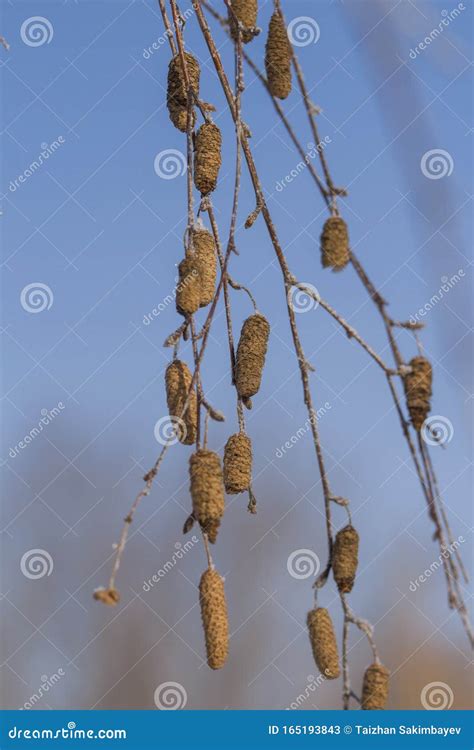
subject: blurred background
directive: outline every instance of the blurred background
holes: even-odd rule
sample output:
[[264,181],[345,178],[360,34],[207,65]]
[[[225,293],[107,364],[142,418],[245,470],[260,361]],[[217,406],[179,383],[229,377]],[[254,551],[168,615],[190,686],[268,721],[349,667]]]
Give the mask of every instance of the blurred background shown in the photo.
[[[306,634],[305,617],[312,604],[313,573],[299,579],[289,572],[288,558],[302,549],[315,567],[327,555],[322,492],[303,405],[301,383],[291,343],[281,276],[261,217],[250,231],[242,227],[255,201],[244,167],[233,277],[250,288],[273,327],[262,387],[247,418],[254,449],[254,481],[259,514],[249,515],[245,496],[231,497],[213,557],[226,583],[232,639],[226,668],[215,674],[206,665],[196,586],[207,562],[197,530],[184,539],[180,530],[190,510],[187,464],[191,448],[172,446],[150,495],[138,510],[117,582],[122,603],[112,610],[92,601],[93,589],[106,584],[122,520],[160,448],[154,426],[166,413],[163,377],[170,355],[162,342],[181,322],[168,296],[173,292],[186,222],[185,136],[171,126],[165,102],[169,49],[155,0],[3,1],[0,31],[11,49],[0,49],[2,84],[2,355],[3,369],[1,550],[2,704],[4,708],[156,708],[168,682],[185,709],[339,708],[342,680],[321,684]],[[423,310],[425,352],[434,364],[433,413],[448,421],[449,442],[431,450],[455,538],[468,567],[472,543],[471,366],[472,130],[472,4],[394,0],[354,2],[283,0],[287,20],[308,27],[297,49],[313,99],[322,110],[318,121],[335,183],[349,189],[343,207],[354,249],[389,304],[394,319],[406,320]],[[471,706],[471,655],[459,616],[449,609],[437,542],[382,371],[322,309],[310,305],[297,319],[308,358],[316,369],[311,382],[332,487],[349,500],[361,539],[359,577],[349,600],[356,613],[372,622],[382,659],[392,672],[389,708],[420,708],[423,688],[437,682],[452,709]],[[326,212],[307,169],[286,181],[300,161],[255,74],[247,68],[243,110],[268,203],[292,270],[300,280],[313,285],[391,363],[381,319],[351,267],[336,276],[320,267],[319,237]],[[187,47],[201,62],[201,96],[214,104],[225,144],[219,186],[214,198],[222,238],[228,233],[235,152],[232,122],[194,14],[189,13],[185,34]],[[213,325],[203,368],[204,389],[211,403],[226,414],[225,424],[211,423],[210,446],[219,451],[237,427],[222,306]],[[351,630],[350,670],[356,694],[372,654],[360,632]],[[283,106],[306,150],[313,144],[304,108],[295,89]],[[262,34],[246,49],[261,68],[272,1],[259,0]],[[332,581],[319,595],[342,633],[340,604]],[[235,333],[252,309],[241,291],[231,293]],[[211,21],[225,66],[232,72],[233,48],[223,31]],[[417,353],[413,335],[400,329],[397,340],[407,361]],[[335,526],[345,524],[343,508],[334,508]],[[428,153],[442,150],[431,172]],[[151,586],[146,583],[167,565],[167,572]],[[192,362],[188,343],[181,356]]]

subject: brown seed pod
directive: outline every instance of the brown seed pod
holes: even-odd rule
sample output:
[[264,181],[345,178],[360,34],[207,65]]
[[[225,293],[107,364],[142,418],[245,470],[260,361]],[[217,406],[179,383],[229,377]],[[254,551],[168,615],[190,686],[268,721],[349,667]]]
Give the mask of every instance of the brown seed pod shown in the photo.
[[209,541],[215,543],[221,519],[223,515],[225,506],[225,497],[222,470],[219,455],[211,450],[200,449],[191,456],[189,468],[190,476],[190,487],[193,509],[193,515],[200,524],[204,532],[208,534]]
[[241,332],[236,356],[235,379],[236,388],[241,398],[247,400],[259,391],[267,348],[270,329],[269,323],[263,315],[256,313],[245,320]]
[[225,489],[228,494],[238,494],[245,491],[249,488],[251,480],[252,460],[252,448],[250,438],[245,434],[241,432],[229,437],[224,450],[224,481]]
[[355,578],[358,562],[359,535],[352,525],[349,524],[339,531],[336,536],[333,553],[333,559],[332,563],[334,576],[340,593],[348,593],[352,590]]
[[186,445],[191,445],[196,441],[197,421],[197,399],[194,387],[190,394],[186,410],[183,414],[187,396],[192,380],[192,375],[186,363],[179,360],[174,360],[167,368],[165,375],[165,380],[167,403],[170,417],[175,418],[175,428],[179,441]]
[[179,313],[184,316],[191,315],[199,309],[201,298],[201,281],[198,267],[195,259],[192,255],[183,259],[178,267],[179,277],[179,281],[176,290],[176,308]]
[[[183,132],[186,132],[187,126],[187,94],[185,80],[179,53],[170,60],[168,71],[167,104],[170,118],[176,128]],[[195,95],[199,96],[199,91],[200,69],[197,60],[189,53],[184,53],[189,81],[190,86]],[[192,124],[194,125],[195,117],[193,110],[192,115]]]
[[[250,30],[255,28],[257,23],[258,4],[256,0],[231,0],[231,4],[233,12],[244,28],[242,31],[242,42],[247,43],[253,39],[254,35]],[[238,33],[235,21],[229,10],[229,23],[232,37],[235,41]]]
[[199,129],[195,137],[194,166],[194,182],[197,190],[204,196],[215,190],[221,163],[221,149],[222,139],[220,129],[213,123],[204,123]]
[[207,663],[211,669],[219,669],[223,667],[227,659],[228,653],[228,622],[227,607],[223,580],[216,570],[210,568],[202,574],[199,586],[201,613],[205,636],[207,659]]
[[430,411],[430,400],[432,393],[432,368],[430,362],[425,358],[421,356],[417,356],[412,359],[409,364],[412,369],[412,371],[404,377],[404,384],[408,408],[413,426],[418,432],[421,428]]
[[194,248],[196,265],[198,269],[200,277],[200,306],[203,307],[211,303],[214,297],[217,271],[216,266],[216,255],[214,238],[208,231],[199,229],[193,231],[193,244]]
[[321,673],[328,679],[334,679],[338,677],[340,673],[338,647],[331,618],[327,609],[323,608],[316,608],[309,612],[307,618],[307,623],[310,641],[315,662]]
[[109,606],[115,606],[119,603],[120,599],[120,595],[118,591],[114,588],[104,589],[106,588],[101,588],[94,591],[93,596],[94,599],[103,603]]
[[388,697],[389,687],[389,680],[390,672],[384,665],[376,662],[369,666],[365,672],[363,682],[361,708],[365,710],[380,710],[384,709]]
[[279,12],[275,11],[271,17],[266,45],[265,60],[265,66],[268,83],[272,95],[281,99],[286,99],[291,91],[291,48],[288,37],[287,30],[283,18]]
[[335,271],[340,271],[346,266],[350,259],[348,229],[346,223],[341,217],[334,216],[327,219],[323,227],[320,240],[321,244],[322,262],[323,267],[330,267]]

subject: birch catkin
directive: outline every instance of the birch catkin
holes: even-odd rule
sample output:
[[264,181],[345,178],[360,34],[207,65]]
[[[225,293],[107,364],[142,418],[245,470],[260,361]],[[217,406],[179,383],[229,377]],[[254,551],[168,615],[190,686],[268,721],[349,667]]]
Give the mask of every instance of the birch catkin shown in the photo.
[[252,450],[250,438],[245,434],[241,432],[229,437],[224,450],[224,481],[225,489],[228,494],[238,494],[245,491],[249,488],[251,480],[252,460]]
[[310,641],[315,662],[321,673],[328,679],[335,679],[340,675],[339,657],[337,643],[331,618],[327,609],[323,608],[316,608],[309,612],[307,618],[307,623]]
[[200,307],[207,306],[213,299],[215,291],[216,277],[217,273],[215,244],[213,236],[206,230],[197,229],[193,231],[193,244],[195,256],[195,261],[200,277]]
[[388,697],[389,687],[389,671],[382,663],[375,662],[366,669],[364,676],[362,693],[361,708],[365,710],[380,710],[384,709]]
[[246,400],[257,393],[260,387],[270,329],[269,323],[264,316],[259,313],[255,313],[245,320],[241,332],[236,357],[235,380],[236,387],[240,397]]
[[[242,42],[247,43],[252,40],[254,35],[251,30],[256,28],[257,21],[258,5],[257,0],[231,0],[231,5],[233,12],[238,20],[243,25],[242,34]],[[237,38],[237,29],[235,21],[229,10],[229,21],[231,34],[235,41]]]
[[179,441],[186,445],[191,445],[196,441],[197,423],[197,398],[195,388],[190,392],[188,402],[186,409],[183,413],[188,393],[192,380],[192,375],[186,363],[179,360],[174,360],[167,368],[165,375],[165,380],[167,403],[170,416],[176,418],[176,431]]
[[291,48],[288,37],[287,30],[283,18],[279,12],[275,11],[271,17],[266,45],[265,60],[265,66],[268,84],[271,94],[276,97],[285,100],[291,91]]
[[190,489],[194,516],[201,526],[202,530],[207,534],[210,542],[215,543],[222,516],[224,512],[225,504],[223,477],[220,459],[217,453],[204,449],[200,449],[191,456],[189,468],[190,474]]
[[324,225],[320,239],[321,243],[321,247],[322,263],[323,267],[330,267],[335,271],[340,271],[346,266],[350,259],[348,229],[346,223],[341,217],[334,216],[327,219]]
[[196,189],[204,196],[215,190],[221,163],[221,149],[222,139],[220,129],[213,123],[204,123],[199,129],[195,138],[194,167],[194,181]]
[[404,377],[404,384],[408,408],[413,426],[418,432],[421,428],[430,411],[430,401],[432,393],[432,368],[430,362],[425,358],[421,356],[417,356],[411,360],[409,364],[412,369],[412,371]]
[[199,586],[201,612],[206,644],[207,662],[210,668],[215,670],[223,667],[227,659],[228,653],[228,622],[227,607],[223,580],[216,570],[210,568],[202,575]]
[[[178,54],[170,60],[168,71],[167,104],[170,118],[176,128],[183,132],[186,132],[187,126],[187,107],[188,97],[187,93],[184,73],[182,68],[180,55]],[[200,69],[197,60],[189,53],[184,53],[190,88],[197,98],[199,91]],[[193,110],[192,115],[192,124],[194,125],[195,117]]]
[[352,525],[348,525],[337,533],[334,545],[333,556],[333,572],[338,588],[341,593],[348,593],[352,590],[355,578],[358,562],[359,535]]
[[179,281],[176,290],[176,308],[179,313],[184,316],[192,315],[199,309],[201,300],[201,282],[198,265],[194,256],[190,256],[183,259],[178,267]]

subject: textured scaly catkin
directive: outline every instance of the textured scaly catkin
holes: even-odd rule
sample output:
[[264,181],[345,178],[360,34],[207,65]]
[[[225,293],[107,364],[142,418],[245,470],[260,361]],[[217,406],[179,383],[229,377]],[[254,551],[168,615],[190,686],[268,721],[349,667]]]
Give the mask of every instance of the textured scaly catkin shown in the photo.
[[375,662],[366,669],[364,676],[362,693],[361,708],[365,710],[383,710],[387,701],[389,689],[389,680],[390,672],[382,663]]
[[280,99],[286,99],[291,91],[291,48],[286,27],[283,18],[279,12],[275,11],[271,17],[266,45],[265,60],[265,66],[268,83],[272,95]]
[[219,455],[215,452],[203,449],[199,449],[191,456],[189,468],[190,476],[190,487],[193,509],[193,514],[203,530],[208,536],[210,542],[215,543],[218,531],[225,507],[225,499],[223,477]]
[[200,308],[201,294],[201,282],[198,265],[194,256],[190,256],[183,259],[178,266],[179,280],[176,290],[176,309],[181,315],[186,316],[194,314]]
[[417,356],[412,359],[409,364],[413,370],[404,377],[404,384],[408,408],[413,426],[418,432],[422,426],[430,411],[431,406],[430,401],[432,393],[432,368],[430,362],[425,358],[421,356]]
[[341,217],[334,216],[327,219],[324,224],[320,240],[321,247],[322,263],[323,268],[330,267],[335,271],[340,271],[346,266],[350,259],[348,229],[346,223]]
[[255,313],[246,319],[242,327],[236,356],[235,379],[236,388],[241,398],[246,400],[257,393],[260,387],[270,331],[269,323],[264,316],[259,313]]
[[356,574],[358,561],[359,535],[353,526],[349,524],[339,531],[336,535],[333,552],[333,562],[332,562],[334,578],[341,593],[348,593],[352,590]]
[[224,450],[224,481],[225,489],[228,494],[238,494],[245,491],[249,488],[251,480],[252,460],[252,452],[251,439],[244,433],[240,432],[229,437]]
[[[170,60],[168,71],[167,104],[170,118],[176,128],[183,132],[186,132],[187,126],[187,94],[184,73],[182,68],[180,55],[178,54]],[[198,61],[189,53],[184,53],[190,86],[197,98],[199,94],[200,69]],[[192,112],[192,121],[193,127],[195,120],[194,109]]]
[[196,189],[204,196],[215,190],[221,163],[221,151],[222,139],[220,129],[213,123],[204,123],[199,129],[195,137],[194,168],[194,181]]
[[223,580],[216,570],[209,568],[202,575],[199,586],[201,613],[204,631],[208,666],[214,670],[222,668],[227,660],[228,652],[228,622],[227,607]]
[[186,363],[179,360],[175,360],[168,365],[165,375],[165,380],[167,403],[170,416],[183,421],[176,423],[176,430],[179,441],[186,445],[191,445],[196,441],[197,423],[197,397],[194,389],[190,392],[188,403],[186,410],[183,414],[187,396],[192,380],[192,375]]
[[323,608],[316,608],[309,612],[307,618],[307,624],[309,636],[314,658],[316,664],[321,673],[328,679],[335,679],[339,676],[340,672],[338,648],[332,621],[327,609]]
[[[254,36],[250,30],[255,28],[257,24],[258,3],[257,0],[231,0],[232,9],[235,15],[244,27],[242,31],[242,41],[246,43],[250,42]],[[232,15],[229,10],[229,23],[232,36],[235,41],[237,38],[237,31],[236,24]]]
[[200,307],[204,307],[211,303],[214,297],[217,272],[216,263],[216,255],[214,237],[206,230],[198,229],[193,231],[193,243],[196,265],[198,269],[200,277]]

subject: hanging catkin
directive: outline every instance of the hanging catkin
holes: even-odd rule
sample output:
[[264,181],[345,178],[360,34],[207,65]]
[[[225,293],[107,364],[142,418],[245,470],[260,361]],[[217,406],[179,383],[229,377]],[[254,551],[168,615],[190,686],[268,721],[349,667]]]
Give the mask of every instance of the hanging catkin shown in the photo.
[[[167,104],[170,118],[176,128],[183,132],[186,132],[187,126],[187,93],[184,74],[182,68],[180,55],[178,54],[170,60],[168,71]],[[198,96],[199,92],[200,69],[197,60],[189,53],[184,53],[189,81],[190,86],[195,95]],[[192,116],[192,124],[194,125],[195,117],[193,109]]]
[[279,12],[275,11],[271,17],[266,45],[265,60],[265,66],[268,83],[272,95],[281,99],[286,99],[291,90],[291,47],[289,42],[287,30],[283,18]]
[[179,277],[179,281],[176,290],[176,308],[179,314],[185,316],[191,315],[199,309],[201,298],[201,281],[198,266],[194,256],[189,256],[181,261],[178,267]]
[[192,380],[192,375],[186,363],[179,360],[174,360],[167,368],[165,375],[165,380],[167,403],[170,416],[182,421],[183,422],[176,421],[176,431],[179,441],[186,445],[191,445],[196,441],[197,421],[197,401],[196,392],[194,388],[189,395],[188,404],[184,413],[183,411],[188,393]]
[[260,387],[270,329],[269,324],[265,317],[259,313],[255,313],[245,320],[241,332],[236,356],[235,379],[236,387],[240,397],[246,400],[257,393]]
[[190,473],[190,488],[194,517],[200,524],[204,532],[208,534],[209,541],[215,543],[222,516],[224,512],[225,504],[223,477],[220,459],[217,453],[208,450],[200,449],[191,456],[189,469]]
[[346,223],[341,217],[334,216],[327,219],[323,227],[320,241],[321,245],[322,263],[323,268],[330,267],[335,271],[340,271],[346,266],[350,259],[348,229]]
[[251,480],[252,460],[252,448],[250,438],[245,434],[241,432],[229,437],[224,450],[224,481],[225,489],[228,494],[238,494],[245,491],[249,488]]
[[222,139],[220,129],[213,123],[204,123],[199,129],[195,137],[194,154],[194,181],[196,189],[204,196],[215,190],[221,163],[221,149]]
[[[231,5],[233,12],[238,20],[243,25],[242,34],[242,42],[247,43],[253,39],[254,34],[249,30],[256,28],[257,20],[258,5],[257,0],[231,0]],[[229,10],[229,21],[231,33],[234,40],[237,39],[237,30],[235,21]]]
[[380,710],[384,709],[388,697],[389,687],[389,671],[385,666],[380,663],[375,662],[366,669],[363,681],[361,708],[365,710]]
[[215,291],[216,277],[217,272],[216,265],[216,259],[215,244],[213,236],[206,230],[197,229],[193,231],[193,244],[195,255],[195,260],[200,278],[200,307],[208,306],[213,299]]
[[333,572],[338,588],[341,593],[348,593],[352,590],[355,578],[358,562],[358,558],[359,536],[356,530],[349,524],[339,531],[336,536],[333,553]]
[[413,426],[419,432],[430,411],[430,400],[432,393],[432,368],[430,362],[425,358],[421,356],[417,356],[412,359],[409,364],[412,369],[410,373],[405,376],[404,382],[407,404]]
[[313,653],[314,659],[319,670],[327,679],[334,679],[338,677],[340,673],[338,649],[332,621],[327,609],[323,608],[316,608],[309,612],[307,618],[307,623],[310,641]]
[[207,662],[211,669],[219,669],[223,667],[227,659],[228,653],[228,624],[227,607],[223,580],[216,570],[210,568],[202,574],[199,586],[201,612],[206,644]]

